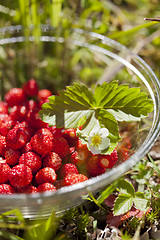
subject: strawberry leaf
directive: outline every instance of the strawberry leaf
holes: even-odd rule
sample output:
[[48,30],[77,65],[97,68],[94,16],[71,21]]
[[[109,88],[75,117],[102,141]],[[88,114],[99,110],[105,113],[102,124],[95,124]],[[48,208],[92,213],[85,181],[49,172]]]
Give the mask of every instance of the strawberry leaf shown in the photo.
[[118,183],[117,187],[119,191],[120,192],[125,194],[129,194],[133,196],[134,196],[135,190],[132,184],[126,180],[124,179]]
[[113,212],[115,216],[118,215],[119,215],[123,214],[127,212],[131,209],[133,202],[133,196],[129,194],[119,194],[119,195],[116,199],[114,205],[114,207]]
[[141,118],[147,116],[147,114],[153,110],[153,103],[148,97],[146,93],[140,92],[140,88],[131,88],[127,85],[118,85],[118,81],[112,81],[114,82],[99,84],[97,85],[94,93],[86,86],[83,84],[76,83],[71,86],[67,86],[65,90],[61,90],[57,96],[49,96],[49,102],[42,105],[42,109],[39,113],[43,121],[49,123],[49,125],[55,125],[58,127],[73,128],[77,128],[83,125],[81,133],[79,131],[79,136],[87,143],[89,135],[93,128],[97,126],[101,129],[102,128],[106,128],[109,133],[108,137],[110,142],[110,146],[105,149],[103,148],[102,154],[107,154],[113,151],[113,150],[117,145],[117,143],[120,139],[118,127],[118,121],[140,121]]
[[142,211],[146,212],[149,206],[149,200],[145,198],[145,196],[143,192],[139,192],[139,191],[135,193],[134,199],[134,203],[137,209],[141,210]]

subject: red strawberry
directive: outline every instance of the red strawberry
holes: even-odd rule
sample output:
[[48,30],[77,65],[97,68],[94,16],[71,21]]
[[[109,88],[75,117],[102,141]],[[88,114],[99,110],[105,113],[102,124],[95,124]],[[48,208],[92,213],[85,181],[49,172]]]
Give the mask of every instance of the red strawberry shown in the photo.
[[64,179],[64,186],[67,186],[82,182],[88,180],[88,179],[85,175],[81,174],[68,174]]
[[12,166],[17,164],[21,155],[20,151],[16,150],[12,148],[7,148],[5,151],[4,155],[6,160],[6,163]]
[[69,129],[65,129],[63,135],[63,136],[67,141],[70,147],[76,146],[78,141],[78,136],[76,134],[76,129],[71,128]]
[[30,142],[26,143],[26,144],[21,150],[22,153],[26,153],[27,152],[32,151],[32,147]]
[[114,150],[111,154],[103,155],[99,155],[98,157],[100,165],[104,168],[108,168],[109,169],[113,167],[116,163],[118,159],[118,155],[116,150],[114,148]]
[[0,133],[4,136],[6,136],[10,129],[12,129],[16,123],[17,122],[13,120],[9,118],[5,120],[7,121],[4,122],[3,121],[0,127]]
[[26,99],[26,95],[23,89],[19,88],[12,88],[5,96],[5,100],[8,104],[9,107],[11,107],[15,105],[22,105],[22,104]]
[[3,156],[5,148],[6,148],[6,137],[1,135],[0,136],[0,156]]
[[34,109],[30,111],[28,111],[27,118],[26,118],[28,123],[30,123],[28,124],[36,130],[40,129],[41,128],[47,128],[48,126],[48,124],[42,121],[40,117],[39,116],[39,109]]
[[10,147],[14,149],[19,149],[21,148],[26,144],[27,140],[27,135],[24,130],[20,129],[14,129],[14,128],[10,130],[7,135],[6,138],[7,147]]
[[37,172],[36,177],[36,182],[39,186],[40,185],[44,183],[52,183],[56,180],[57,176],[54,169],[49,167],[46,167],[41,169]]
[[5,159],[2,157],[0,157],[0,163],[6,163],[6,159]]
[[12,186],[18,189],[26,187],[31,183],[32,179],[32,171],[27,165],[23,164],[19,164],[19,165],[14,166],[11,170],[9,179]]
[[63,179],[59,179],[54,182],[54,187],[55,185],[56,189],[60,189],[61,188],[64,186],[64,183]]
[[50,152],[52,153],[46,155],[43,159],[43,166],[46,167],[50,167],[54,169],[56,171],[60,168],[62,164],[62,160],[58,154],[54,152]]
[[70,153],[70,149],[68,143],[66,139],[62,137],[57,138],[53,139],[53,146],[52,151],[57,153],[62,159],[66,158]]
[[18,189],[17,193],[37,193],[38,191],[36,187],[32,185],[30,185],[24,188]]
[[0,194],[11,194],[15,192],[14,190],[10,185],[6,184],[1,184],[0,187]]
[[8,181],[10,176],[11,169],[7,163],[0,163],[0,183],[4,183]]
[[43,90],[39,90],[38,95],[38,99],[40,100],[43,99],[41,100],[46,100],[48,97],[52,95],[51,91],[47,89],[41,89]]
[[7,114],[8,114],[8,104],[6,102],[2,101],[0,101],[0,113]]
[[37,95],[39,90],[38,85],[34,79],[31,79],[23,85],[23,89],[27,95],[32,97]]
[[44,183],[40,185],[39,185],[37,189],[39,193],[40,192],[52,191],[55,192],[56,190],[56,188],[53,184],[49,183]]
[[32,151],[25,153],[23,153],[19,159],[19,164],[24,164],[28,166],[32,171],[34,173],[38,172],[41,167],[42,163],[41,157],[37,154],[34,152],[30,152]]
[[43,99],[39,100],[38,105],[40,108],[41,108],[43,104],[49,102],[49,99],[47,98],[45,99]]
[[48,127],[48,129],[52,132],[53,136],[53,138],[63,137],[63,128],[58,128],[55,126],[51,126],[53,127]]
[[119,162],[123,162],[127,160],[128,159],[130,154],[129,154],[131,146],[131,141],[129,137],[127,136],[125,137],[124,137],[117,147],[117,150]]
[[25,106],[26,106],[28,111],[32,111],[33,110],[38,109],[38,105],[37,102],[32,99],[28,100],[25,104]]
[[30,125],[25,121],[24,121],[20,123],[17,123],[14,127],[14,129],[20,129],[24,131],[27,136],[27,142],[30,141],[30,140],[34,133],[34,131]]
[[25,120],[28,111],[26,106],[19,106],[21,105],[17,106],[16,105],[12,107],[10,111],[10,117],[14,120],[16,120],[20,122],[24,120]]
[[126,161],[129,157],[129,153],[128,149],[122,148],[118,148],[117,153],[118,151],[118,156],[119,162],[123,162]]
[[79,165],[83,165],[87,160],[90,156],[92,156],[91,152],[89,151],[86,144],[82,144],[80,140],[79,140],[76,147],[76,151],[78,152],[77,160],[77,164]]
[[47,154],[51,152],[53,148],[53,136],[51,132],[46,128],[41,128],[43,129],[40,129],[35,133],[31,139],[31,141],[30,142],[33,150],[41,155],[43,155]]
[[76,165],[80,164],[78,163],[82,161],[79,159],[78,151],[75,150],[75,147],[71,147],[70,150],[70,152],[69,161],[74,164]]
[[0,113],[0,118],[1,122],[5,122],[6,120],[11,119],[9,115],[6,113]]
[[94,155],[92,156],[87,160],[86,164],[86,168],[88,172],[91,177],[100,175],[104,173],[106,169],[107,168],[102,167],[99,163],[99,157],[98,155]]
[[60,175],[63,179],[64,178],[69,174],[78,174],[79,173],[77,168],[74,164],[70,163],[67,163],[63,165],[60,170]]

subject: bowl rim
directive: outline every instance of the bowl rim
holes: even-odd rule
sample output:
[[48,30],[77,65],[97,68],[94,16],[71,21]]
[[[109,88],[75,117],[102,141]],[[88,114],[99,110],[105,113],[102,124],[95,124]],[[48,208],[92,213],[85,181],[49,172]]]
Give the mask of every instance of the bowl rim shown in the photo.
[[[116,48],[125,49],[126,52],[133,56],[143,65],[145,69],[149,74],[153,78],[152,83],[154,83],[154,87],[156,88],[157,94],[156,104],[156,109],[153,111],[157,111],[156,121],[154,124],[152,133],[148,134],[150,138],[148,140],[148,136],[134,154],[129,157],[129,159],[99,176],[93,177],[84,182],[72,185],[73,186],[66,186],[59,189],[55,192],[50,192],[30,194],[26,194],[22,193],[18,194],[0,194],[0,199],[7,199],[11,201],[16,200],[24,200],[29,201],[34,199],[45,198],[53,198],[58,195],[64,195],[69,192],[78,191],[81,189],[86,189],[88,193],[92,187],[96,184],[95,190],[106,186],[122,175],[131,168],[141,159],[147,154],[157,139],[160,133],[160,82],[155,74],[148,64],[139,56],[133,52],[128,48],[122,44],[101,34],[94,32],[90,32],[83,29],[75,28],[72,30],[81,34],[88,34],[93,37],[101,41],[105,44],[109,42],[111,44]],[[24,29],[22,25],[16,25],[14,26],[9,26],[0,28],[0,32],[3,36],[8,32],[12,33],[13,32],[19,32]],[[55,28],[46,24],[41,25],[41,29],[45,32],[56,29]],[[31,30],[32,28],[34,26],[31,26]]]

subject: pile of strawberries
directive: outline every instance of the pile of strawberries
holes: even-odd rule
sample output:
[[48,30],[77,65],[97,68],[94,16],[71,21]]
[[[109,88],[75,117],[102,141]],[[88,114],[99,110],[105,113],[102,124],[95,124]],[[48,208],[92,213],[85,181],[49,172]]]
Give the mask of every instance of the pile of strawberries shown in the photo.
[[48,191],[55,191],[62,187],[85,181],[89,178],[99,175],[105,172],[107,168],[112,168],[116,163],[118,159],[117,151],[115,150],[109,155],[94,155],[88,150],[87,145],[82,144],[78,137],[76,135],[76,129],[60,129],[55,126],[50,126],[42,121],[39,116],[39,111],[43,103],[47,102],[49,97],[52,93],[46,89],[39,90],[38,85],[34,79],[31,79],[22,86],[22,88],[12,88],[5,96],[5,100],[0,102],[0,194],[25,193],[32,193]]

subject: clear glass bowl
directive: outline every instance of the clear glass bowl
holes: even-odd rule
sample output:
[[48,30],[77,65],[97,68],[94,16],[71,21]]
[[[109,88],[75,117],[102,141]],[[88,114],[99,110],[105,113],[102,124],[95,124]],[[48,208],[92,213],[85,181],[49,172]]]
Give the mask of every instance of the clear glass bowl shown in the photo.
[[139,87],[148,94],[154,103],[154,110],[145,120],[140,123],[136,131],[136,143],[132,148],[132,153],[126,161],[116,165],[115,167],[101,175],[90,179],[85,182],[62,188],[53,193],[49,192],[33,194],[24,194],[0,195],[0,213],[16,208],[19,208],[25,218],[31,219],[45,217],[49,216],[53,210],[58,214],[72,207],[74,207],[84,202],[84,197],[90,192],[95,193],[109,184],[133,167],[151,148],[159,135],[160,127],[160,84],[157,78],[149,66],[141,58],[119,43],[104,36],[93,32],[87,32],[80,29],[54,29],[47,25],[43,25],[40,32],[37,28],[23,29],[23,26],[13,26],[0,29],[0,62],[1,98],[12,87],[18,87],[31,78],[35,78],[38,82],[41,88],[48,88],[54,92],[63,87],[76,81],[84,82],[91,87],[98,82],[111,81],[114,79],[119,79],[120,83],[127,83],[131,86]]

